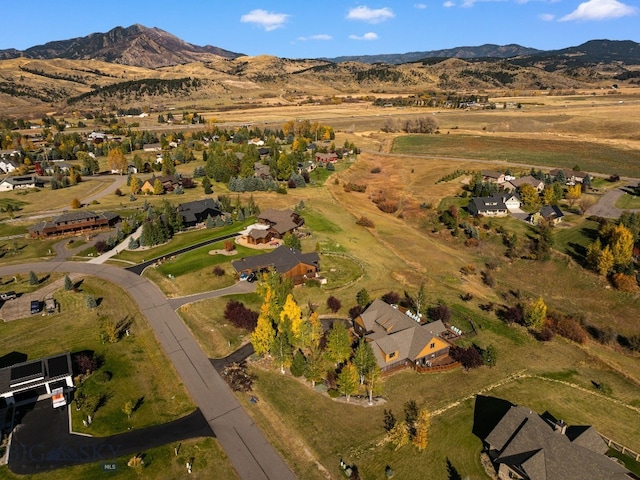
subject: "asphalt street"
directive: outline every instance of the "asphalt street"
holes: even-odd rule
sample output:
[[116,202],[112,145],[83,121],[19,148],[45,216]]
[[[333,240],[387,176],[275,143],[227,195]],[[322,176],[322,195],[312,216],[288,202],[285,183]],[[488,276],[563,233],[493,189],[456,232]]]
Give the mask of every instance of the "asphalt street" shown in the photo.
[[91,275],[119,285],[129,292],[153,329],[158,340],[194,401],[203,414],[240,477],[244,479],[260,480],[264,479],[281,480],[295,479],[294,475],[277,451],[273,448],[220,376],[191,333],[156,285],[142,277],[126,270],[107,265],[72,262],[59,262],[52,261],[44,263],[31,263],[0,267],[0,277],[17,273],[26,274],[31,271],[41,274],[55,272]]

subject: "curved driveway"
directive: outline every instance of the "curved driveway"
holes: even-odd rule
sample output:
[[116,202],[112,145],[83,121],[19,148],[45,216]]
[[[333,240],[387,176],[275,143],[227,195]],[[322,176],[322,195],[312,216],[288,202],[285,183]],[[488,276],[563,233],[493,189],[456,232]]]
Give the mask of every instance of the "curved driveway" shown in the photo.
[[31,263],[0,267],[0,276],[33,271],[39,273],[61,272],[91,275],[119,285],[131,295],[146,318],[167,355],[194,401],[199,407],[240,477],[244,479],[256,479],[287,480],[296,478],[282,458],[266,439],[217,372],[190,332],[159,289],[153,283],[131,272],[113,266],[72,262],[59,262],[51,261],[44,263]]

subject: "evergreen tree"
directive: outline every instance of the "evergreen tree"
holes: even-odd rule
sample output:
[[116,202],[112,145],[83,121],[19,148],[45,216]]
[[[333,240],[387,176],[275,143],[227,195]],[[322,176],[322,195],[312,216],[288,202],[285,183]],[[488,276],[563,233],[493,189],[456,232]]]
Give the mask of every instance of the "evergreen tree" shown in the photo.
[[65,275],[64,280],[64,288],[67,292],[68,291],[72,290],[74,286],[72,281],[68,275]]
[[489,344],[482,352],[483,363],[491,368],[496,365],[497,361],[497,350],[493,344]]
[[301,350],[298,349],[295,354],[292,361],[290,369],[292,375],[296,377],[300,377],[304,374],[306,367],[306,360],[304,355]]
[[202,181],[202,186],[205,194],[209,194],[213,193],[212,185],[210,180],[208,176],[205,176]]
[[32,285],[37,285],[39,282],[37,275],[32,271],[30,271],[29,274],[29,284]]

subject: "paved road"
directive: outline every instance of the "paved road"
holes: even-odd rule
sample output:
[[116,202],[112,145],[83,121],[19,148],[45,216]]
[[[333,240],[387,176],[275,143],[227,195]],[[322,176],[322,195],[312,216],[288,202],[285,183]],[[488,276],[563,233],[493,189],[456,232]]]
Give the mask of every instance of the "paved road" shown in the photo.
[[[619,198],[626,194],[625,190],[629,190],[632,186],[628,186],[624,187],[620,187],[609,191],[602,196],[600,198],[597,203],[589,208],[586,212],[587,215],[593,215],[606,218],[619,218],[623,210],[616,207],[615,205]],[[624,211],[640,212],[640,209],[630,209]]]
[[235,294],[250,293],[256,291],[256,283],[252,283],[244,281],[240,281],[228,287],[216,290],[180,297],[177,297],[168,299],[169,305],[175,310],[186,304],[192,303],[206,299]]
[[269,444],[264,435],[243,408],[202,350],[193,336],[155,284],[131,272],[111,266],[72,262],[45,262],[0,267],[0,277],[17,273],[26,274],[32,270],[40,274],[55,272],[91,275],[119,285],[129,292],[148,321],[166,354],[171,361],[195,403],[199,407],[240,477],[253,480],[287,480],[296,478],[276,450]]

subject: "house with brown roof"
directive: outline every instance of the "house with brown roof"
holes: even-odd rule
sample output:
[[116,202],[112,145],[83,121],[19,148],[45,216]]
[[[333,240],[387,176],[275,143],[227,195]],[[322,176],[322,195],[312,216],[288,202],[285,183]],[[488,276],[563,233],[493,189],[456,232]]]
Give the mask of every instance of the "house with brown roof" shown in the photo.
[[180,181],[175,175],[155,176],[155,173],[151,178],[145,181],[140,189],[142,193],[153,194],[154,192],[154,188],[156,180],[160,181],[163,187],[163,192],[170,192],[174,190],[180,183]]
[[270,252],[260,255],[243,258],[239,260],[232,261],[232,265],[238,274],[248,274],[271,270],[275,270],[282,278],[290,278],[294,284],[300,284],[309,279],[316,278],[319,270],[319,256],[317,252],[313,252],[304,254],[299,250],[282,245]]
[[29,234],[35,238],[39,237],[41,238],[82,232],[89,230],[107,229],[116,224],[120,218],[117,214],[107,212],[98,214],[90,211],[74,211],[61,214],[50,221],[46,221],[40,222],[28,228]]
[[249,244],[261,244],[268,243],[274,239],[282,239],[286,233],[295,232],[298,228],[304,224],[304,219],[292,210],[288,209],[282,210],[268,209],[258,215],[258,220],[259,224],[250,229],[246,237]]
[[503,189],[513,191],[519,189],[523,185],[527,184],[532,186],[539,192],[543,191],[545,185],[543,181],[539,180],[534,177],[530,175],[528,175],[505,182]]
[[422,370],[431,366],[444,358],[448,358],[450,344],[445,338],[448,332],[447,327],[440,321],[423,323],[421,317],[397,306],[390,305],[379,299],[375,299],[364,312],[353,320],[354,332],[371,344],[378,365],[383,372],[388,372],[402,368],[410,367]]
[[577,183],[582,184],[588,173],[584,172],[567,169],[554,169],[549,172],[551,176],[556,177],[562,172],[566,180],[566,185],[574,185]]
[[501,172],[488,170],[482,170],[481,173],[483,181],[492,183],[501,184],[505,183],[505,174]]
[[325,166],[329,163],[336,163],[338,160],[338,155],[335,153],[319,153],[319,152],[315,154],[315,159],[318,164],[325,165]]
[[638,478],[628,470],[605,455],[608,447],[595,429],[590,426],[567,426],[563,421],[558,421],[548,414],[540,415],[523,406],[512,406],[487,436],[483,439],[484,447],[492,461],[499,479],[504,480],[516,479],[527,480],[629,480]]

